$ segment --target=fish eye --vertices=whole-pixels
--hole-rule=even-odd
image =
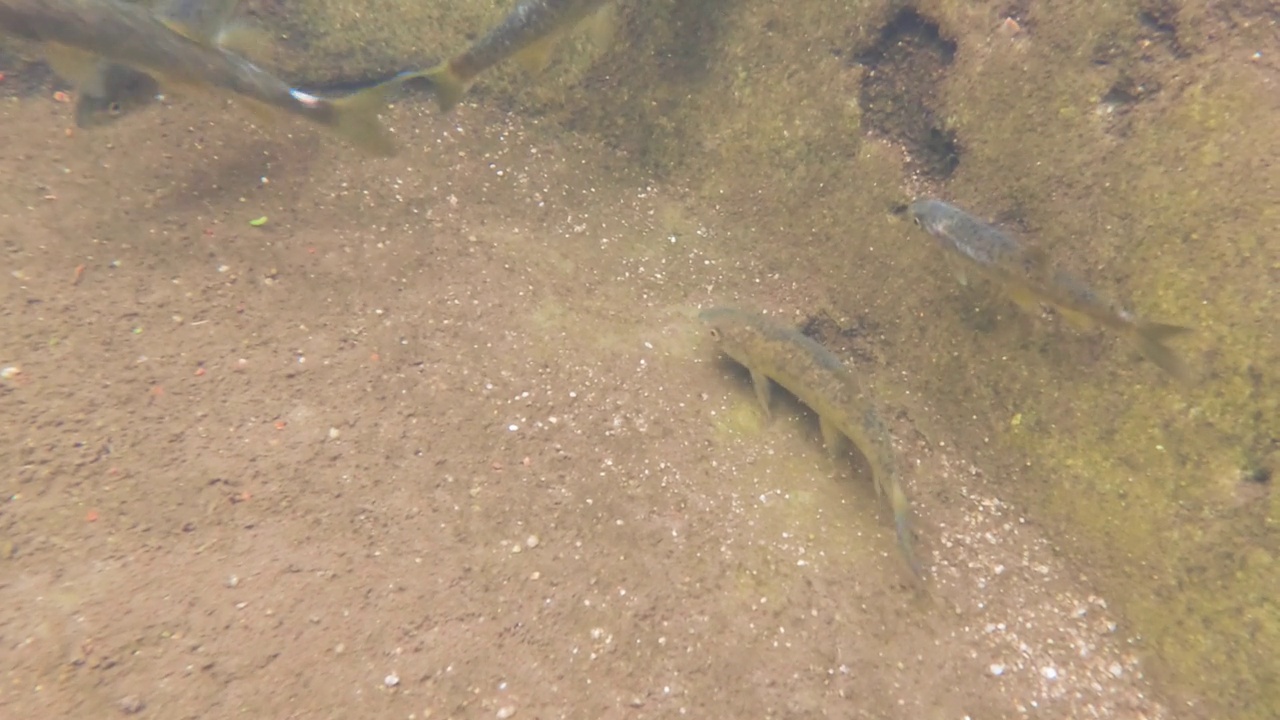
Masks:
[[[113,115],[118,115],[122,112],[122,108],[120,102],[112,102],[108,107],[108,112]]]
[[[710,328],[709,333],[710,337],[714,340],[718,340],[721,338],[721,334],[719,330],[715,328]]]

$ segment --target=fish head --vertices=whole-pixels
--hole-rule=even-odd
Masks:
[[[713,341],[720,343],[732,334],[732,326],[737,318],[739,312],[732,308],[716,307],[703,310],[698,314],[699,321],[707,328],[707,332]]]
[[[155,103],[161,89],[158,81],[149,74],[124,65],[108,64],[102,70],[101,94],[81,93],[77,100],[75,112],[77,126],[84,128],[100,127],[111,124],[117,120]]]
[[[923,199],[911,203],[907,209],[907,215],[916,226],[936,235],[943,227],[947,219],[952,215],[950,206],[937,200]]]

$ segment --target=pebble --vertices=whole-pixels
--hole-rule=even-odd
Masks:
[[[1122,677],[1124,671],[1122,666],[1118,662],[1114,662],[1110,664],[1108,670],[1114,677],[1118,678]]]
[[[129,715],[141,712],[146,706],[145,702],[139,697],[130,695],[120,700],[119,707],[122,713]]]
[[[538,537],[535,535],[529,535],[524,544],[530,549],[536,548],[540,542]]]
[[[391,688],[398,686],[400,679],[398,675],[393,673],[387,675],[384,679],[384,686]]]
[[[990,665],[989,670],[992,675],[997,677],[1003,675],[1006,667],[1002,664],[994,663]]]
[[[1057,670],[1051,666],[1048,666],[1041,668],[1041,674],[1045,679],[1052,680],[1056,680],[1058,676]]]
[[[500,720],[505,720],[515,715],[516,711],[515,706],[505,706],[496,711],[496,717]]]

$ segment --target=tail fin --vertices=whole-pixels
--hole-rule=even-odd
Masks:
[[[334,106],[334,126],[338,134],[363,151],[379,157],[389,157],[396,154],[396,146],[378,118],[378,113],[385,107],[393,86],[389,83],[384,83],[329,102]]]
[[[1148,359],[1167,372],[1176,379],[1184,382],[1190,379],[1190,371],[1186,366],[1163,341],[1169,338],[1191,332],[1191,328],[1153,322],[1139,321],[1134,332],[1136,345],[1141,353]]]

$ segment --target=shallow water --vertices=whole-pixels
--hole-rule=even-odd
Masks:
[[[5,707],[16,716],[94,714],[135,699],[166,715],[449,717],[676,717],[1267,717],[1275,702],[1276,509],[1266,472],[1276,465],[1276,228],[1275,35],[1212,15],[1221,33],[1167,35],[1132,8],[1032,5],[1012,32],[995,6],[942,3],[921,10],[958,49],[915,96],[960,149],[958,164],[918,160],[930,128],[892,132],[892,116],[859,106],[922,86],[911,76],[862,92],[881,28],[918,28],[875,5],[841,25],[825,9],[695,3],[673,15],[633,7],[619,46],[512,96],[509,72],[443,118],[423,97],[402,97],[386,115],[402,148],[398,158],[372,161],[292,121],[259,131],[245,112],[219,100],[181,97],[99,133],[70,132],[71,112],[45,85],[0,107],[0,220],[4,244],[0,417],[10,484],[0,507]],[[783,404],[764,425],[745,377],[717,357],[692,316],[710,303],[756,306],[809,329],[882,395],[918,517],[919,548],[934,578],[927,597],[914,592],[893,546],[892,522],[859,463],[830,463],[805,408]],[[1107,333],[1077,333],[1050,316],[1033,321],[978,288],[957,287],[931,242],[893,210],[915,195],[943,196],[1046,247],[1055,259],[1155,319],[1197,325],[1198,335],[1177,347],[1201,374],[1196,386],[1179,390]],[[1162,89],[1114,113],[1118,76],[1142,73]],[[682,28],[696,20],[715,41],[678,56]],[[1092,23],[1095,35],[1067,33],[1068,22]],[[667,57],[687,74],[653,73]]]

